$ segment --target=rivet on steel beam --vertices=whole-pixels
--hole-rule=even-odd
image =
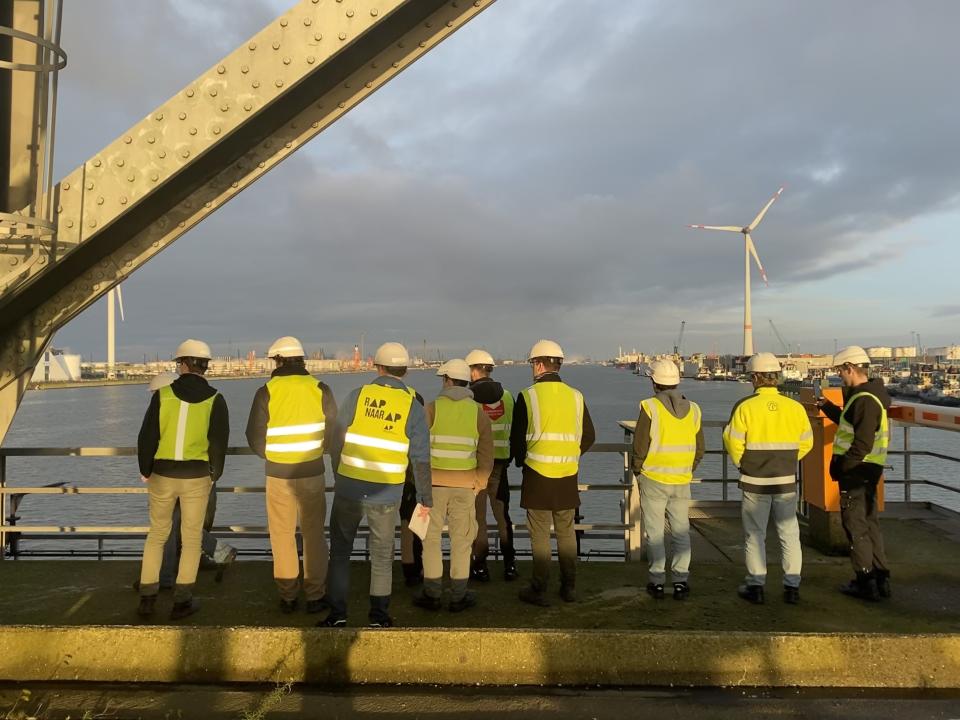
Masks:
[[[341,32],[338,36],[341,41],[345,41],[347,36],[346,35],[346,34]]]
[[[319,128],[319,122],[315,121],[311,124],[311,127],[315,129]]]
[[[265,167],[265,162],[262,161],[258,163],[258,168],[260,169],[264,169]]]
[[[297,128],[298,127],[296,122],[291,122],[289,126],[291,130],[296,130]]]
[[[124,162],[123,158],[119,158],[118,160],[117,158],[116,165],[119,167],[123,167],[125,164],[125,160]]]
[[[156,139],[155,137],[151,136],[147,138],[148,145],[149,144],[154,144]]]
[[[399,41],[396,46],[400,49],[402,49],[406,46],[405,45],[403,41]]]
[[[293,143],[288,141],[288,142],[285,143],[285,147],[288,149],[292,148]]]
[[[204,207],[208,209],[211,208],[212,204],[210,201],[208,201],[204,203]]]
[[[191,127],[188,132],[192,136],[197,134],[197,128],[195,127]]]
[[[288,65],[291,63],[291,59],[289,56],[285,56],[283,59],[283,64]]]
[[[97,205],[103,205],[105,201],[104,197],[100,196],[97,199]]]
[[[88,223],[88,227],[93,228],[97,226],[96,220],[91,219]]]
[[[124,141],[125,144],[129,144],[132,143],[132,137],[128,136],[125,136],[123,141]]]
[[[391,64],[394,69],[399,68],[400,64],[399,62],[395,61]]]
[[[303,25],[309,27],[312,23],[311,19],[308,17],[303,19]]]
[[[419,44],[418,42],[418,47],[422,49],[426,47],[426,42],[422,41]]]
[[[62,183],[61,187],[63,191],[68,191],[70,188],[70,184],[69,182],[66,182]]]
[[[280,26],[283,27],[287,27],[288,23],[287,19],[284,18],[280,20]]]
[[[249,66],[245,65],[241,65],[241,73],[246,75],[249,71]]]
[[[159,177],[157,173],[152,173],[150,176],[151,181],[156,182],[158,181]]]
[[[351,9],[346,11],[346,15],[348,18],[352,18],[354,15],[354,11]]]
[[[222,105],[221,103],[220,109],[222,112],[226,112],[229,110],[229,106],[227,103],[223,103]]]
[[[216,88],[211,88],[209,91],[210,96],[212,97],[216,97],[218,93]]]
[[[252,103],[248,102],[245,102],[243,106],[244,110],[248,112],[252,110]]]
[[[102,163],[100,159],[96,159],[95,161],[94,159],[93,165],[96,167],[101,167]]]
[[[319,0],[312,0],[313,5],[314,4],[318,4],[319,2]]]
[[[373,87],[373,83],[369,81],[365,83],[365,86],[368,90],[369,89]]]
[[[321,41],[322,39],[322,33],[318,32],[317,31],[314,35],[314,39],[317,41]]]
[[[306,59],[308,64],[314,64],[316,58],[312,55],[308,55]]]
[[[153,248],[158,248],[160,247],[160,243],[159,241],[155,241],[151,244]]]
[[[126,196],[121,196],[119,199],[120,204],[123,205],[127,204],[128,200]]]
[[[274,50],[278,50],[280,46],[280,43],[275,41],[275,42],[272,43],[272,47]]]
[[[155,115],[155,119],[158,121],[162,121],[164,117],[164,113],[160,112]]]
[[[424,27],[428,29],[432,28],[432,24],[429,20],[424,23]]]
[[[256,50],[257,44],[254,42],[250,42],[248,46],[248,50],[252,51]]]
[[[166,152],[164,150],[160,150],[158,153],[158,157],[163,160],[166,156]]]
[[[92,181],[88,181],[86,184],[86,188],[87,190],[91,190],[94,188],[94,184]]]
[[[281,79],[277,79],[275,82],[276,87],[281,88],[279,87],[283,87],[283,80]]]
[[[58,204],[57,208],[57,212],[58,214],[63,212],[63,206]],[[0,248],[0,251],[4,251],[6,250],[6,246]]]
[[[74,224],[73,220],[67,220],[65,224],[67,226],[65,227],[71,228],[75,225]]]
[[[378,10],[375,8],[374,8],[370,10],[370,13],[372,17],[377,17],[378,15]]]
[[[185,149],[181,151],[181,157],[186,158],[188,158],[190,154],[189,150]]]
[[[257,80],[255,80],[254,82],[253,80],[252,86],[255,90],[256,89],[260,87],[260,82]]]
[[[220,134],[221,130],[222,129],[218,126],[215,126],[213,129],[213,134],[217,135]]]
[[[180,112],[178,115],[178,117],[181,121],[186,119],[187,115],[185,112]]]
[[[226,70],[225,66],[221,64],[222,65],[218,65],[217,69],[217,73],[223,75],[221,74],[225,74]]]
[[[231,187],[235,189],[239,187],[239,183],[235,181],[231,183]]]
[[[184,221],[180,221],[178,224],[179,229],[180,228],[184,228],[185,227],[185,223]]]
[[[340,109],[344,109],[345,107],[345,102],[340,102],[339,104],[338,102],[338,106]]]
[[[452,28],[454,24],[453,23],[452,21],[447,21],[446,23],[446,27],[448,28]]]
[[[133,173],[129,173],[127,177],[128,182],[133,183],[135,180],[135,176]]]

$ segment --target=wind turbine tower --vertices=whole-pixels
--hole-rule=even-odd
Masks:
[[[115,289],[108,290],[107,301],[107,379],[116,379],[115,358],[115,302],[119,300],[119,305],[121,321],[124,321],[124,314],[122,298],[122,292],[119,285]]]
[[[749,356],[754,355],[752,331],[750,257],[752,256],[760,272],[764,283],[768,285],[767,278],[750,234],[756,229],[771,206],[780,196],[785,188],[781,187],[761,210],[751,223],[745,227],[731,226],[688,225],[691,229],[714,230],[742,233],[744,237],[745,280],[744,291],[744,315],[743,356]]]

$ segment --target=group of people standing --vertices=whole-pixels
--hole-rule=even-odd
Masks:
[[[444,593],[441,533],[446,525],[450,541],[448,610],[458,613],[477,604],[468,580],[488,581],[487,502],[498,524],[506,581],[517,579],[507,476],[510,461],[522,468],[521,507],[525,509],[533,558],[531,579],[519,592],[519,600],[538,606],[550,605],[551,532],[556,535],[562,602],[576,602],[576,518],[580,456],[594,444],[596,434],[582,394],[559,377],[565,353],[556,342],[541,339],[528,353],[534,382],[514,397],[491,377],[494,359],[480,348],[442,365],[437,372],[443,387],[430,404],[403,381],[411,360],[401,343],[385,343],[374,354],[375,379],[354,389],[338,407],[330,387],[308,374],[302,344],[294,337],[282,337],[267,351],[277,368],[255,395],[245,432],[251,449],[265,460],[267,521],[281,612],[296,612],[302,592],[306,613],[328,613],[319,626],[342,627],[347,623],[351,556],[361,521],[367,519],[370,568],[368,625],[389,628],[397,518],[401,518],[401,554],[407,585],[422,585],[412,603],[430,612],[442,609]],[[206,343],[187,339],[176,351],[177,376],[154,391],[138,437],[139,472],[148,486],[150,522],[139,582],[139,615],[153,617],[161,579],[161,565],[178,510],[181,546],[170,619],[186,618],[200,608],[193,594],[213,484],[223,472],[229,429],[226,401],[204,378],[212,354]],[[756,392],[736,405],[722,438],[741,474],[747,577],[738,594],[753,603],[764,602],[766,527],[772,513],[781,542],[786,603],[799,602],[801,555],[796,510],[796,463],[813,447],[810,425],[802,405],[779,394],[780,366],[775,356],[761,352],[748,362]],[[700,408],[680,394],[677,365],[659,360],[651,368],[654,396],[642,402],[634,436],[634,471],[640,487],[643,531],[650,565],[647,592],[657,600],[666,596],[665,518],[673,541],[672,596],[681,601],[690,595],[689,487],[704,450]],[[869,360],[847,348],[836,359],[849,394],[842,410],[823,402],[823,411],[839,423],[832,476],[840,482],[843,513],[857,575],[844,591],[866,599],[889,596],[889,576],[876,517],[876,488],[885,458],[889,399],[865,376]],[[324,455],[328,453],[335,478],[327,547]],[[298,525],[302,536],[302,569],[296,536]],[[235,552],[228,546],[219,555],[231,560]],[[418,546],[413,529],[424,535]]]

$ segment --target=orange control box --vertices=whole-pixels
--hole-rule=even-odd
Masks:
[[[833,441],[837,426],[818,409],[813,389],[805,388],[800,391],[800,401],[807,411],[813,431],[814,447],[802,461],[803,479],[803,496],[805,502],[828,512],[839,512],[839,486],[830,476],[829,468],[833,453]],[[825,388],[822,395],[839,407],[843,406],[842,388]],[[879,511],[883,511],[884,503],[883,483],[882,478],[878,488],[877,506]]]

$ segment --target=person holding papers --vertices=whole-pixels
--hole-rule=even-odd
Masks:
[[[467,590],[470,569],[471,551],[478,527],[475,508],[476,495],[485,489],[494,464],[493,434],[490,421],[467,387],[470,380],[470,369],[464,360],[454,359],[443,364],[436,373],[442,378],[442,389],[437,399],[426,407],[427,422],[430,428],[430,448],[433,504],[423,545],[424,585],[413,601],[416,606],[433,611],[441,609],[443,564],[440,535],[445,522],[448,526],[450,541],[450,599],[448,607],[451,612],[460,612],[477,604],[475,594]]]

